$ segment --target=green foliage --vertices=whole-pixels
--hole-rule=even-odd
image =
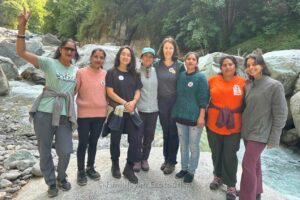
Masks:
[[[8,0],[4,0],[0,5],[0,17],[1,21],[0,22],[0,26],[2,26],[10,28],[16,28],[18,24],[18,20],[17,16],[19,15],[21,8],[22,10],[22,5],[26,4],[26,2],[24,1]]]

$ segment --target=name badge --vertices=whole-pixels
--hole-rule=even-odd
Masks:
[[[124,81],[124,76],[122,75],[120,75],[119,74],[118,79],[122,81],[123,79]]]
[[[188,87],[192,87],[193,86],[193,82],[189,82],[188,85]]]
[[[169,72],[173,74],[176,74],[176,70],[175,72],[174,68],[170,67],[172,68],[169,68]]]
[[[240,89],[239,85],[234,85],[233,88],[233,92],[234,96],[241,96],[242,94],[241,87]]]

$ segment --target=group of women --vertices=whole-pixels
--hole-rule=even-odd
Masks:
[[[164,39],[157,53],[159,58],[155,60],[155,50],[149,47],[143,49],[141,55],[141,67],[136,70],[136,61],[134,53],[130,47],[126,46],[120,48],[116,56],[114,66],[106,72],[103,68],[106,54],[102,49],[92,50],[89,66],[77,70],[71,61],[79,58],[74,40],[66,40],[59,46],[53,58],[37,56],[25,50],[25,27],[30,14],[25,9],[19,17],[19,27],[16,45],[17,54],[45,73],[47,87],[36,100],[30,112],[34,122],[34,127],[37,137],[40,156],[40,166],[46,183],[49,187],[47,196],[52,197],[58,195],[58,189],[70,190],[71,186],[66,173],[72,151],[72,132],[78,127],[79,144],[77,151],[77,162],[78,168],[77,181],[78,185],[86,185],[88,178],[99,180],[100,176],[94,165],[98,139],[104,124],[110,133],[110,149],[112,164],[111,171],[113,178],[121,178],[119,162],[121,134],[126,133],[128,137],[127,161],[122,175],[134,184],[139,183],[135,172],[150,170],[148,161],[158,116],[163,130],[163,152],[164,160],[160,168],[164,174],[172,174],[175,168],[179,145],[181,154],[181,170],[174,176],[186,183],[192,183],[199,162],[200,152],[199,144],[203,127],[206,126],[209,144],[212,152],[213,170],[214,177],[209,189],[217,190],[223,183],[227,185],[226,199],[235,199],[238,194],[242,200],[260,199],[262,191],[262,178],[260,156],[265,147],[271,148],[279,145],[279,139],[287,117],[287,107],[282,84],[272,78],[261,55],[250,54],[245,60],[245,70],[249,77],[249,81],[237,75],[237,62],[233,56],[224,56],[220,61],[221,72],[207,80],[204,74],[198,71],[198,55],[192,51],[185,55],[184,64],[178,60],[179,51],[175,40],[170,37]],[[243,170],[241,180],[240,191],[236,191],[236,177],[238,161],[236,154],[238,150],[241,136],[244,140],[245,150],[242,165]],[[54,137],[58,158],[57,177],[51,154],[52,141]],[[74,97],[77,93],[77,119],[75,112]],[[87,164],[85,168],[86,149],[88,153]]]

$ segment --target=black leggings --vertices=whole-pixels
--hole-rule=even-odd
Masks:
[[[103,124],[105,120],[105,117],[96,117],[94,118],[79,118],[77,119],[78,125],[78,130],[79,142],[77,150],[77,163],[78,169],[79,171],[84,170],[85,157],[87,146],[88,148],[88,157],[87,166],[90,167],[94,167],[94,164],[97,147],[97,143],[102,129]]]

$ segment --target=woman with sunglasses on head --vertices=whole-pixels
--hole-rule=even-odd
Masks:
[[[178,151],[179,146],[179,142],[177,129],[175,120],[171,116],[171,111],[176,99],[176,83],[179,72],[184,71],[184,66],[182,62],[178,60],[179,52],[178,46],[175,40],[171,37],[167,37],[162,42],[158,51],[158,56],[161,59],[154,63],[156,70],[158,82],[158,97],[159,117],[160,123],[162,127],[163,133],[163,149],[164,161],[161,167],[161,169],[165,175],[170,174],[174,171],[176,163],[177,163],[176,159]]]
[[[70,155],[73,151],[72,142],[72,131],[77,128],[76,117],[74,106],[74,91],[76,84],[76,72],[77,68],[71,63],[73,59],[77,60],[79,57],[76,47],[76,43],[70,39],[63,41],[57,49],[53,58],[38,56],[30,52],[26,51],[25,36],[25,31],[27,22],[30,16],[30,12],[28,12],[24,9],[22,13],[19,17],[19,22],[17,39],[16,44],[16,50],[18,55],[41,70],[45,73],[46,84],[48,89],[43,91],[43,92],[35,101],[31,109],[30,113],[34,121],[34,129],[37,137],[40,156],[40,167],[46,183],[49,187],[48,191],[48,195],[50,198],[58,195],[57,182],[59,188],[66,191],[71,189],[71,184],[66,180],[67,175],[66,172],[70,159]],[[55,135],[55,146],[58,157],[57,178],[55,175],[55,169],[51,153],[52,142]]]
[[[281,133],[287,119],[288,110],[283,85],[278,81],[271,78],[269,71],[262,56],[255,54],[249,54],[245,60],[245,65],[246,73],[249,75],[250,83],[246,85],[246,89],[245,102],[246,106],[242,116],[242,122],[243,126],[241,131],[245,146],[245,150],[242,165],[242,173],[239,198],[241,200],[260,200],[263,192],[262,183],[261,161],[260,156],[266,146],[268,149],[279,146]]]
[[[95,170],[94,166],[97,144],[102,128],[104,122],[106,118],[107,110],[106,91],[105,84],[106,70],[103,69],[103,65],[105,61],[106,54],[103,49],[97,48],[92,51],[90,58],[90,65],[86,67],[82,68],[77,71],[77,83],[76,87],[77,97],[76,101],[77,105],[77,117],[79,142],[77,152],[77,165],[78,169],[77,178],[77,183],[82,186],[87,184],[87,175],[94,180],[100,180],[100,174]],[[87,166],[85,171],[85,156],[87,147],[88,149],[88,153]]]
[[[148,160],[151,148],[151,144],[154,139],[155,132],[157,119],[158,115],[157,90],[158,86],[157,77],[155,69],[153,66],[153,62],[155,57],[155,50],[149,47],[142,48],[141,59],[141,67],[138,69],[141,75],[141,79],[143,86],[141,89],[141,96],[138,102],[137,107],[140,115],[143,121],[143,124],[141,130],[141,134],[140,141],[141,147],[139,153],[140,153],[138,162],[135,163],[133,167],[134,171],[138,172],[142,169],[144,171],[149,171],[149,165]]]
[[[202,130],[205,124],[205,110],[208,104],[209,96],[208,84],[205,75],[198,70],[198,55],[194,52],[190,52],[186,54],[185,59],[186,72],[180,72],[177,82],[177,96],[175,104],[172,110],[172,117],[175,119],[178,130],[179,139],[181,155],[181,171],[176,174],[175,178],[183,178],[183,183],[190,183],[193,181],[195,172],[198,166],[200,154],[200,141]]]
[[[227,185],[226,200],[232,200],[236,199],[236,184],[237,180],[236,176],[238,163],[238,159],[236,154],[239,149],[241,126],[241,120],[244,98],[245,79],[237,75],[237,60],[232,56],[223,56],[220,60],[221,73],[212,77],[209,79],[210,101],[207,112],[207,118],[206,127],[208,140],[212,155],[212,159],[214,168],[213,172],[214,176],[213,180],[210,184],[210,189],[215,190],[219,189],[223,183]]]
[[[132,115],[136,110],[136,105],[140,97],[140,90],[142,87],[140,76],[136,70],[136,61],[134,53],[130,47],[125,46],[120,48],[116,56],[114,66],[107,72],[106,79],[106,88],[109,104],[114,107],[114,112],[123,108],[124,111],[118,112],[122,119],[122,121],[118,130],[111,130],[111,141],[110,148],[112,163],[111,171],[114,178],[121,178],[119,163],[120,151],[120,142],[122,133],[127,133],[129,146],[127,153],[127,162],[123,172],[123,174],[131,183],[138,184],[138,178],[134,175],[133,164],[138,161],[138,156],[140,149],[140,127],[135,122],[134,115]],[[112,123],[111,122],[110,118],[108,118],[108,124]]]

